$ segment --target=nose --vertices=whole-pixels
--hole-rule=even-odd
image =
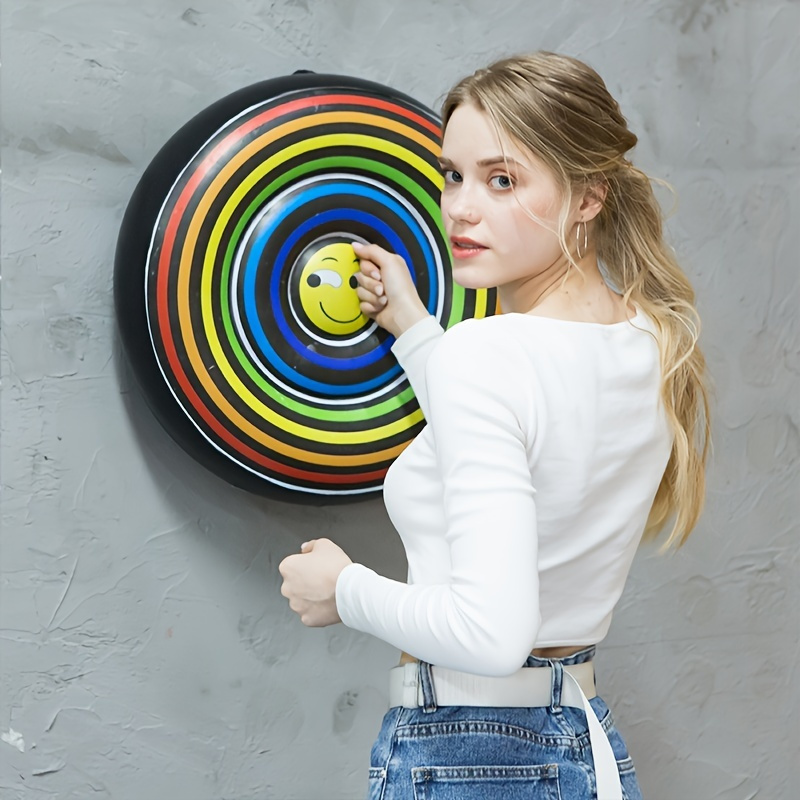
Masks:
[[[444,194],[442,198],[442,205],[444,214],[449,217],[455,222],[463,222],[471,224],[477,223],[480,219],[480,215],[474,194],[465,184],[461,184],[458,188],[449,192]]]

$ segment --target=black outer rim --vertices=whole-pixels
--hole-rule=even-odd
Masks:
[[[320,494],[282,487],[237,465],[203,438],[173,396],[159,368],[150,340],[146,313],[144,270],[147,266],[151,234],[165,199],[186,164],[187,154],[192,157],[213,134],[245,109],[286,92],[318,88],[349,88],[373,93],[406,103],[432,115],[437,116],[413,98],[378,83],[347,76],[299,71],[294,74],[262,81],[240,89],[218,100],[185,123],[161,148],[145,170],[133,192],[122,220],[116,246],[113,291],[117,323],[124,350],[148,406],[171,438],[197,462],[227,483],[254,494],[306,505],[346,504],[372,499],[380,495],[381,487],[355,494]]]

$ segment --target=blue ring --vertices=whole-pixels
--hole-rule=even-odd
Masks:
[[[287,215],[312,199],[338,194],[349,194],[373,199],[375,195],[414,232],[423,249],[430,270],[433,264],[432,250],[417,223],[402,207],[390,198],[358,185],[335,183],[304,192],[281,208],[281,212],[258,234],[245,265],[243,292],[246,318],[251,331],[262,353],[281,374],[307,389],[332,395],[343,395],[358,391],[371,391],[402,372],[396,364],[380,376],[361,383],[344,386],[316,381],[299,374],[280,358],[269,343],[257,314],[255,302],[255,286],[257,267],[267,242],[277,226]],[[354,219],[381,232],[401,256],[410,264],[410,256],[396,233],[378,218],[353,209],[337,209],[316,215],[296,229],[282,247],[276,259],[271,276],[270,297],[278,328],[289,343],[309,361],[325,368],[353,370],[374,363],[384,356],[390,349],[393,340],[386,341],[369,353],[345,360],[323,356],[307,349],[293,334],[282,313],[279,294],[281,273],[289,250],[302,235],[323,222]],[[428,306],[430,311],[435,310],[436,296],[432,291]],[[431,287],[435,289],[436,283],[431,279]]]

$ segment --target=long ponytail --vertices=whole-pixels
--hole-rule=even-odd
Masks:
[[[664,547],[681,546],[695,526],[704,506],[705,490],[705,468],[710,442],[708,397],[705,360],[698,344],[700,321],[695,305],[695,293],[688,279],[678,264],[673,252],[663,239],[663,216],[648,175],[624,160],[620,167],[606,175],[609,190],[595,227],[597,253],[609,278],[627,302],[632,301],[650,316],[657,328],[662,372],[662,399],[674,436],[673,449],[647,521],[645,537],[654,538],[674,513],[675,520]]]

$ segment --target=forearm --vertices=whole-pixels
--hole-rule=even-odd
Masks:
[[[439,666],[485,675],[507,675],[520,668],[535,641],[539,623],[535,580],[518,583],[515,593],[496,585],[490,588],[466,585],[410,586],[381,576],[361,565],[353,565],[341,573],[336,590],[338,613],[344,623],[350,627],[376,636],[411,655]]]
[[[426,313],[425,316],[416,319],[415,323],[406,329],[403,334],[397,339],[392,347],[392,351],[406,374],[425,418],[429,418],[429,410],[427,384],[425,372],[428,359],[443,335],[444,331],[434,317]]]

